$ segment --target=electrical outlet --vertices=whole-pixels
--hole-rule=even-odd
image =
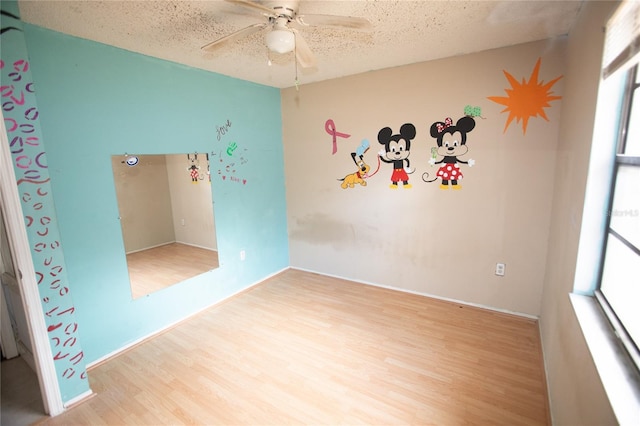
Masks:
[[[505,271],[506,265],[503,263],[497,263],[496,266],[495,271],[495,275],[499,276],[503,276],[505,275]]]
[[[245,250],[243,250],[245,249],[241,250],[239,256],[240,254],[240,260],[243,261],[245,260],[246,256]]]

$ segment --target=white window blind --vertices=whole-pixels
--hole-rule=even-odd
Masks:
[[[640,55],[640,2],[636,0],[625,0],[619,7],[607,23],[604,52],[603,67],[603,78],[606,78],[623,67],[632,65],[636,56]]]

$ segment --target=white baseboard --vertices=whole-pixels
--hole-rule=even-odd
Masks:
[[[413,291],[396,287],[382,285],[380,284],[333,275],[303,268],[289,266],[273,273],[235,292],[230,295],[184,317],[173,322],[153,332],[141,337],[118,349],[92,362],[87,364],[87,369],[92,368],[147,340],[156,336],[197,315],[206,310],[226,301],[275,276],[289,269],[293,269],[317,274],[350,281],[365,285],[397,291],[459,304],[488,310],[516,316],[534,320],[539,320],[538,316],[493,307],[430,294],[426,293]]]
[[[308,272],[358,283],[360,284],[397,291],[410,294],[436,299],[463,305],[492,311],[525,318],[534,320],[538,320],[539,316],[518,312],[503,309],[485,305],[444,297],[427,293],[419,292],[406,289],[369,282],[316,271],[308,269],[296,267],[289,267],[292,269]]]
[[[218,252],[217,248],[213,248],[200,245],[184,242],[176,240],[175,243],[183,244],[184,245],[202,249],[216,252],[217,253]]]
[[[174,241],[164,242],[159,244],[139,249],[129,251],[124,254],[127,255],[136,253],[168,245],[176,243],[194,247],[216,252],[219,250],[209,247],[197,245],[176,240]]]
[[[65,402],[64,405],[65,409],[68,409],[77,404],[84,401],[85,400],[96,395],[92,390],[89,390]]]

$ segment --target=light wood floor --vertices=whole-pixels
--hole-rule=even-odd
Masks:
[[[59,416],[45,421],[49,425],[199,424],[268,425],[297,424],[333,425],[342,424],[527,425],[550,425],[537,321],[294,270],[289,270],[90,370],[89,379],[96,396]]]
[[[149,249],[128,254],[127,258],[132,294],[133,299],[140,297],[206,272],[219,266],[217,251],[209,250],[179,243],[171,243]]]

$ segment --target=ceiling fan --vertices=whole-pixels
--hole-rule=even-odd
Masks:
[[[371,27],[371,23],[365,18],[319,14],[303,15],[298,14],[299,0],[284,0],[268,2],[272,7],[254,1],[244,0],[225,0],[227,1],[259,14],[266,18],[266,22],[253,24],[249,26],[204,45],[201,49],[211,51],[265,29],[269,29],[265,37],[267,48],[271,51],[282,53],[295,52],[297,62],[304,68],[313,68],[316,64],[315,56],[300,33],[297,29],[312,26],[325,26],[355,29],[363,29]]]

